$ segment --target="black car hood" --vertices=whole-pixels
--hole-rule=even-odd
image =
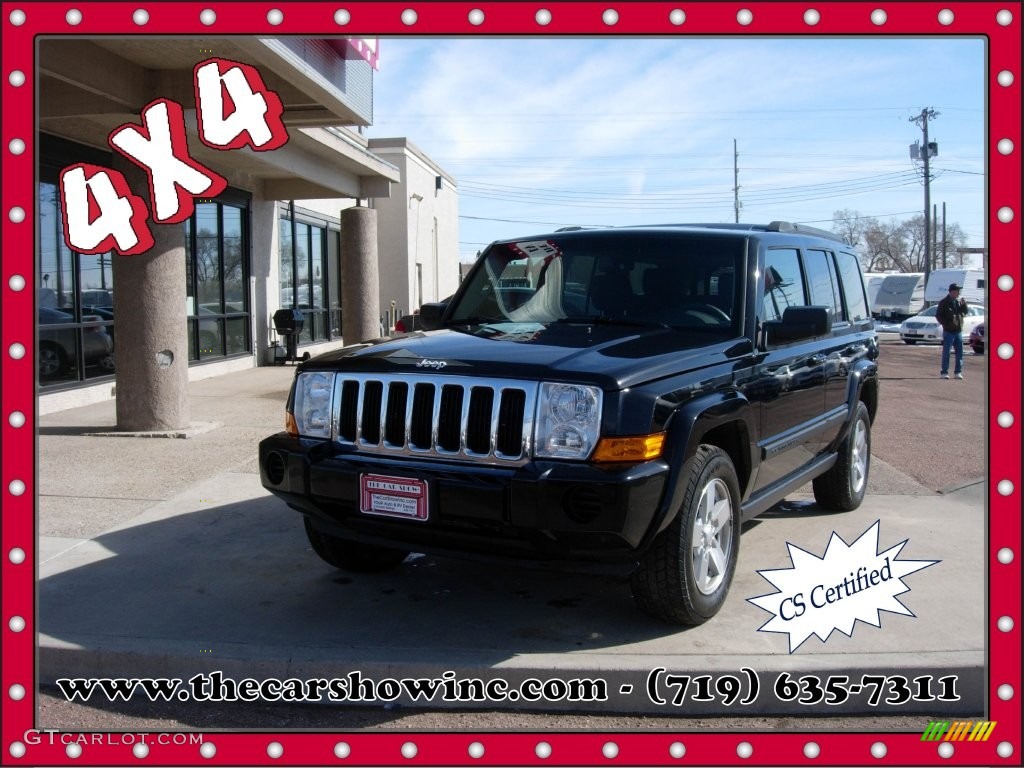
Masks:
[[[500,326],[477,326],[467,330],[450,329],[414,333],[331,351],[302,364],[304,369],[329,369],[355,372],[402,373],[422,373],[536,380],[558,380],[596,383],[606,389],[616,389],[723,362],[752,349],[746,339],[719,341],[706,333],[663,328],[638,328],[603,325],[569,324],[561,325],[509,324]]]

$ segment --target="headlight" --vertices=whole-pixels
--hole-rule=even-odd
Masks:
[[[599,437],[602,402],[602,393],[600,389],[591,386],[555,383],[542,383],[537,409],[535,445],[537,457],[573,459],[584,460],[590,455]]]
[[[301,373],[297,378],[294,402],[294,414],[299,434],[303,436],[326,438],[331,438],[331,417],[335,375],[331,373],[317,372]]]

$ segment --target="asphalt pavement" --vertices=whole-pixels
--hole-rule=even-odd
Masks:
[[[872,707],[868,685],[831,711],[970,716],[985,710],[985,508],[981,477],[938,492],[875,455],[868,497],[856,512],[840,514],[818,511],[806,488],[744,528],[732,592],[718,616],[700,627],[678,629],[645,617],[632,604],[627,581],[615,578],[413,555],[397,571],[376,575],[343,574],[320,561],[305,540],[300,517],[261,488],[256,461],[257,440],[283,427],[283,407],[293,368],[258,368],[190,384],[194,428],[187,438],[152,439],[116,436],[112,401],[42,416],[38,428],[38,672],[43,685],[65,677],[182,678],[219,671],[228,679],[368,679],[505,680],[517,693],[525,680],[599,680],[606,685],[606,700],[582,704],[569,700],[524,702],[519,696],[484,703],[395,700],[408,705],[675,714],[808,714],[808,706],[778,687],[779,680],[808,676],[859,681],[865,675],[924,679],[924,702],[886,696]],[[905,544],[891,560],[938,562],[902,578],[907,591],[884,603],[879,626],[857,621],[850,636],[834,631],[824,641],[813,635],[791,653],[788,633],[758,631],[773,616],[748,600],[777,591],[758,571],[791,568],[790,545],[821,558],[834,534],[849,545],[878,523],[878,552]],[[666,676],[711,677],[712,692],[702,697],[696,682],[677,706],[670,701],[680,686]],[[955,677],[955,698],[938,700],[943,677]],[[742,701],[726,706],[732,678],[739,680]]]

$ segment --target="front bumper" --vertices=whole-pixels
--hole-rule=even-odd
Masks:
[[[284,432],[261,441],[259,452],[262,485],[310,519],[319,530],[350,539],[423,552],[508,556],[519,559],[606,562],[633,562],[661,526],[669,466],[661,459],[630,465],[599,466],[567,462],[535,461],[514,468],[483,466],[463,462],[427,461],[359,454],[327,441],[296,438]],[[421,480],[427,485],[429,515],[426,521],[382,517],[360,513],[360,475],[365,473]]]

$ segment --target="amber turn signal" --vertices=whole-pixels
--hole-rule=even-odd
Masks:
[[[665,439],[665,432],[651,435],[630,437],[605,437],[600,439],[592,457],[592,461],[599,462],[626,462],[650,460],[661,456]]]
[[[289,412],[286,412],[285,425],[285,432],[294,436],[299,436],[299,432],[295,418],[293,413]]]

